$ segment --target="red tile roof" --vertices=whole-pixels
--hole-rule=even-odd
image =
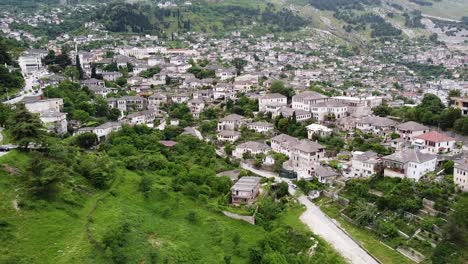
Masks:
[[[455,141],[455,139],[446,135],[440,133],[436,131],[432,131],[415,137],[415,139],[421,139],[426,141],[435,142],[442,142],[451,141]]]

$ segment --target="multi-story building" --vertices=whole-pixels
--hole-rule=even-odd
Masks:
[[[231,198],[233,204],[252,204],[259,193],[260,187],[260,178],[258,177],[245,176],[238,180],[231,188]]]
[[[47,130],[47,131],[59,134],[65,134],[67,131],[67,124],[66,113],[62,113],[61,111],[63,107],[63,99],[61,98],[40,99],[33,97],[26,97],[19,103],[24,103],[25,107],[29,112],[34,113],[38,113],[40,118]]]
[[[220,119],[218,123],[217,128],[218,131],[225,130],[234,130],[240,128],[244,123],[244,117],[236,114],[231,114],[221,119]]]
[[[434,154],[443,153],[449,153],[453,151],[455,147],[456,140],[453,138],[443,134],[436,131],[431,131],[424,134],[414,137],[412,141],[412,145],[416,148],[423,152],[426,152]]]
[[[320,103],[327,102],[330,98],[317,92],[311,91],[305,91],[292,97],[292,108],[297,109],[298,109],[310,112],[311,110],[311,106]]]
[[[350,177],[369,177],[380,172],[381,172],[381,166],[382,162],[378,154],[372,151],[360,152],[360,151],[353,152],[353,156],[351,160],[351,170]]]
[[[415,137],[423,134],[429,132],[429,128],[423,125],[413,121],[410,121],[397,125],[395,131],[401,136],[399,137],[403,139],[406,141],[410,141]]]
[[[141,111],[146,109],[147,105],[147,99],[143,97],[137,96],[124,96],[120,98],[108,98],[107,101],[110,108],[116,108],[123,112],[131,109]]]
[[[22,55],[24,56],[20,56],[18,60],[22,73],[25,75],[31,74],[40,71],[42,68],[42,64],[41,57],[38,55]]]
[[[259,100],[259,111],[262,112],[276,112],[276,110],[282,107],[287,106],[287,97],[278,93],[274,93],[270,94],[266,94],[260,97]]]
[[[323,121],[327,120],[327,118],[335,119],[339,119],[344,117],[347,116],[347,106],[344,104],[339,102],[333,101],[328,101],[326,102],[318,103],[310,105],[310,110],[309,110],[312,114],[312,116],[315,120],[320,122]]]
[[[453,107],[460,109],[462,115],[464,116],[468,115],[468,97],[464,97],[462,98],[458,97],[456,98],[451,98],[450,105]]]
[[[359,97],[339,96],[335,96],[337,97],[332,97],[335,101],[343,103],[347,106],[347,110],[349,114],[355,117],[362,117],[368,115],[372,113],[372,108],[373,108],[382,104],[382,98],[374,96],[368,97]]]
[[[260,142],[253,141],[249,141],[249,142],[242,143],[236,146],[235,150],[234,150],[232,155],[237,158],[241,159],[245,153],[249,153],[250,155],[254,156],[258,154],[266,154],[272,149],[267,144]]]
[[[423,176],[427,173],[435,170],[437,163],[437,156],[432,154],[422,153],[414,149],[404,149],[390,155],[382,157],[383,164],[384,168],[384,176],[392,177],[407,178],[417,181]]]
[[[455,161],[454,168],[454,175],[453,173],[454,178],[454,182],[457,187],[462,191],[464,192],[468,192],[468,159],[464,158],[465,159]]]

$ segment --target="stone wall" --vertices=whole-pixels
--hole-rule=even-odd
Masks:
[[[255,225],[255,217],[253,216],[247,216],[241,215],[226,211],[222,211],[225,216],[235,219],[244,221],[250,224]]]

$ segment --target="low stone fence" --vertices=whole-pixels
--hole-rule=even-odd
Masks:
[[[255,216],[247,216],[241,215],[226,211],[222,211],[222,213],[226,216],[230,218],[244,221],[250,224],[255,225]]]

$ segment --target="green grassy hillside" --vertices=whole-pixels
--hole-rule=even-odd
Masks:
[[[214,171],[232,166],[217,158],[211,146],[188,136],[178,138],[178,143],[174,149],[166,149],[155,142],[162,135],[151,130],[126,128],[100,147],[95,156],[92,151],[80,151],[73,147],[74,138],[48,144],[50,148],[44,153],[13,151],[0,158],[0,263],[241,263],[256,263],[256,259],[278,258],[289,263],[343,263],[343,259],[324,242],[318,238],[319,246],[310,258],[305,254],[313,242],[309,238],[315,236],[298,220],[303,208],[291,200],[277,203],[264,196],[260,197],[258,226],[225,217],[220,211],[229,207],[226,202],[226,179],[214,176]],[[113,163],[114,169],[103,168],[103,164]],[[54,180],[57,175],[62,175],[59,181]],[[113,172],[106,176],[104,170]],[[102,175],[109,181],[102,182]]]

